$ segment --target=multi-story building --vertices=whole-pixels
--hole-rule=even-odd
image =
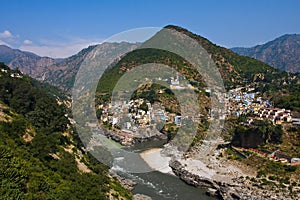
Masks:
[[[265,108],[261,108],[258,112],[258,116],[262,119],[264,120],[265,119],[272,121],[275,124],[279,124],[283,122],[291,122],[292,118],[291,115],[291,111],[289,110],[284,109],[280,108],[271,108],[263,107]]]

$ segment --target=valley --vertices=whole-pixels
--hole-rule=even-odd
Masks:
[[[208,199],[204,194],[220,199],[296,199],[300,197],[300,167],[299,120],[300,116],[299,85],[300,74],[281,71],[255,59],[239,55],[228,49],[215,45],[207,39],[178,26],[169,25],[164,28],[191,37],[202,46],[214,62],[223,79],[225,93],[210,88],[193,65],[183,58],[170,52],[154,49],[137,49],[138,43],[105,43],[84,49],[77,54],[65,59],[54,59],[42,57],[1,46],[0,57],[11,69],[1,63],[1,113],[1,133],[4,139],[0,143],[3,149],[0,159],[8,163],[2,165],[1,170],[17,169],[20,163],[25,163],[20,179],[15,179],[13,183],[17,189],[8,194],[4,188],[1,194],[35,198],[51,195],[57,199],[65,199],[64,195],[59,192],[61,187],[70,196],[81,199],[84,192],[86,199],[93,199],[95,195],[103,195],[99,198],[133,199],[133,195],[145,191],[161,199],[158,191],[150,192],[143,181],[152,179],[146,173],[134,176],[137,183],[132,192],[123,188],[121,179],[113,178],[118,171],[115,159],[109,151],[101,154],[101,139],[108,138],[116,142],[117,149],[138,146],[142,147],[148,143],[163,141],[158,146],[152,145],[146,148],[138,148],[134,150],[154,170],[161,174],[152,175],[162,181],[163,177],[171,183],[177,184],[174,174],[190,186],[182,186],[182,191],[191,190],[191,196],[201,195]],[[97,120],[84,125],[89,135],[83,139],[74,127],[82,122],[73,119],[71,94],[76,77],[82,63],[98,49],[101,55],[114,48],[125,48],[133,50],[127,54],[112,61],[112,65],[107,68],[98,83],[95,95],[95,114]],[[148,70],[158,74],[159,64],[170,66],[176,73],[154,77],[142,73],[137,77],[148,82],[138,84],[138,79],[132,80],[138,87],[133,89],[129,99],[112,102],[113,91],[122,77],[139,66],[148,63],[154,63]],[[188,92],[196,95],[199,111],[195,117],[182,112],[183,105],[175,92]],[[98,161],[90,152],[96,151],[100,145],[100,154],[111,162],[109,167]],[[219,103],[224,104],[224,108],[216,111],[211,105],[211,98],[214,94]],[[183,94],[186,107],[193,108],[192,96]],[[190,134],[194,126],[196,133],[189,144]],[[132,89],[131,81],[123,83],[123,87]],[[213,132],[208,132],[210,125],[217,120]],[[17,158],[16,164],[11,167],[9,163],[12,158]],[[130,91],[122,91],[117,95],[125,97]],[[81,188],[81,194],[75,193],[83,182],[87,184]],[[13,181],[9,174],[2,177],[9,181]],[[126,179],[132,177],[130,173],[125,173]],[[171,199],[177,192],[172,191]],[[102,183],[93,185],[91,181]],[[193,186],[202,190],[190,189]],[[24,155],[29,161],[22,160]],[[186,151],[179,150],[186,146]],[[159,160],[158,167],[155,158]],[[216,137],[215,132],[221,133]],[[176,136],[182,134],[180,138]]]

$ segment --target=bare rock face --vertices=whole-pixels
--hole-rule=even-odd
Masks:
[[[42,80],[44,75],[47,71],[51,69],[51,66],[55,65],[57,62],[57,60],[52,58],[46,57],[41,57],[33,53],[23,51],[15,49],[11,49],[11,48],[4,45],[0,45],[0,61],[5,63],[12,69],[18,69],[22,72],[29,75],[34,78],[37,79]]]
[[[219,199],[233,200],[237,200],[242,199],[242,193],[237,186],[238,185],[234,185],[224,182],[218,181],[197,175],[187,171],[184,167],[180,162],[176,160],[172,160],[170,163],[170,167],[172,168],[174,173],[182,180],[188,184],[196,187],[207,188],[206,195],[216,197]]]
[[[135,194],[133,197],[134,200],[152,200],[152,198],[146,195],[140,194]]]
[[[117,48],[126,48],[133,49],[138,45],[125,42],[120,43],[105,43],[98,45],[93,45],[81,50],[81,51],[74,55],[70,57],[63,59],[57,59],[46,57],[42,57],[30,52],[22,51],[17,49],[13,49],[9,47],[4,45],[0,45],[0,62],[4,62],[6,64],[12,69],[19,69],[23,73],[27,74],[34,78],[38,80],[47,82],[67,92],[71,90],[77,73],[83,61],[89,53],[91,53],[96,46],[98,51],[100,55],[102,51],[103,53],[111,49]]]
[[[184,165],[183,165],[177,160],[171,160],[169,164],[173,171],[175,175],[176,175],[182,180],[188,184],[196,187],[207,188],[206,195],[215,197],[222,200],[237,200],[241,199],[245,200],[252,199],[262,200],[269,199],[283,199],[287,200],[298,199],[299,195],[295,196],[290,196],[287,190],[285,191],[277,192],[263,188],[258,187],[249,180],[248,180],[243,177],[234,178],[233,183],[229,183],[224,181],[219,181],[205,177],[194,174],[186,170]]]
[[[218,190],[212,188],[208,188],[206,192],[207,197],[208,196],[210,196],[214,197],[218,195]]]

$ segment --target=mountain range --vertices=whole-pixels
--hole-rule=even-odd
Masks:
[[[231,50],[214,44],[210,41],[183,28],[170,25],[165,27],[185,34],[199,42],[211,57],[219,69],[223,79],[226,89],[240,87],[244,86],[248,83],[256,84],[260,85],[260,90],[264,93],[268,91],[268,98],[277,98],[282,95],[282,84],[290,82],[291,77],[275,68],[258,60],[244,56],[240,56]],[[123,42],[121,43],[105,43],[94,46],[90,46],[82,50],[78,53],[68,58],[62,59],[56,59],[45,57],[41,57],[29,52],[25,52],[0,45],[0,61],[4,62],[11,68],[17,68],[24,73],[28,74],[34,78],[51,84],[58,87],[64,91],[70,93],[72,87],[77,73],[82,62],[87,55],[97,46],[97,50],[103,52],[116,48],[118,46],[124,48],[134,49],[136,44]],[[147,58],[145,54],[137,53],[133,52],[128,54],[124,60],[123,67],[129,69],[137,64],[143,64],[147,63]],[[278,39],[284,41],[288,41],[296,46],[292,41],[296,41],[297,36],[284,36]],[[167,57],[156,62],[176,66],[176,59],[170,62]],[[285,96],[289,96],[292,92],[288,87],[284,92]],[[292,57],[291,59],[286,58],[285,61],[292,60],[293,63],[296,58]],[[274,41],[268,45],[273,47],[269,51],[276,49],[274,45],[271,45]],[[283,42],[287,47],[293,46]],[[281,52],[288,52],[288,50],[281,50]],[[297,51],[290,53],[292,56]],[[294,38],[293,40],[286,38]]]
[[[13,69],[17,68],[24,73],[25,73],[38,80],[45,81],[66,91],[69,91],[73,84],[75,76],[85,56],[94,49],[97,45],[90,46],[82,50],[74,55],[64,59],[55,59],[47,57],[42,57],[30,52],[22,51],[17,49],[13,49],[4,45],[0,45],[0,60]],[[274,68],[289,72],[300,72],[300,35],[295,34],[293,35],[285,35],[267,43],[250,48],[241,48],[243,47],[232,48],[231,50],[240,55],[246,56],[254,58],[274,67]],[[239,68],[241,58],[229,51],[228,49],[215,45],[208,40],[204,38],[191,33],[186,30],[185,32],[196,38],[210,54],[211,54],[217,65],[222,65],[221,72],[224,77],[227,77],[225,81],[230,81],[234,79],[240,78],[237,68]],[[106,43],[98,45],[102,52],[121,44]],[[120,45],[136,47],[136,45],[125,42]],[[252,69],[242,69],[247,71]],[[223,73],[227,71],[231,74]],[[252,59],[251,62],[255,62]]]
[[[278,69],[289,72],[300,72],[300,34],[287,34],[282,36],[264,44],[255,46],[250,48],[246,48],[240,47],[230,49],[239,54],[257,59],[266,63]]]
[[[55,59],[47,57],[41,57],[33,53],[10,48],[10,47],[4,45],[0,45],[0,61],[3,62],[13,69],[17,69],[17,68],[24,73],[28,74],[34,78],[41,80],[45,72],[51,69],[50,65],[51,66],[52,66],[56,64],[61,60],[59,59]]]
[[[244,56],[241,56],[228,49],[216,45],[205,38],[195,34],[181,27],[168,25],[166,28],[180,32],[194,39],[199,42],[213,60],[218,68],[223,79],[224,85],[227,90],[242,87],[250,88],[255,88],[255,92],[260,93],[262,97],[271,100],[274,106],[284,107],[290,109],[300,111],[299,92],[299,74],[291,74],[274,68],[258,60]],[[193,68],[188,62],[180,57],[169,52],[152,49],[144,50],[138,49],[127,54],[113,67],[108,69],[99,81],[99,85],[101,85],[101,89],[98,90],[99,97],[103,97],[105,99],[109,98],[110,94],[120,77],[136,66],[142,65],[148,63],[157,63],[164,64],[173,68],[185,76],[191,81],[196,81],[202,89],[203,82],[196,72],[194,73]],[[202,99],[204,103],[205,98]]]

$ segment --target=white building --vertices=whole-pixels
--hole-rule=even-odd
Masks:
[[[290,110],[287,110],[279,108],[268,108],[264,107],[259,110],[258,114],[260,118],[265,119],[271,120],[274,124],[276,123],[287,122],[291,122],[292,120],[291,114]]]

